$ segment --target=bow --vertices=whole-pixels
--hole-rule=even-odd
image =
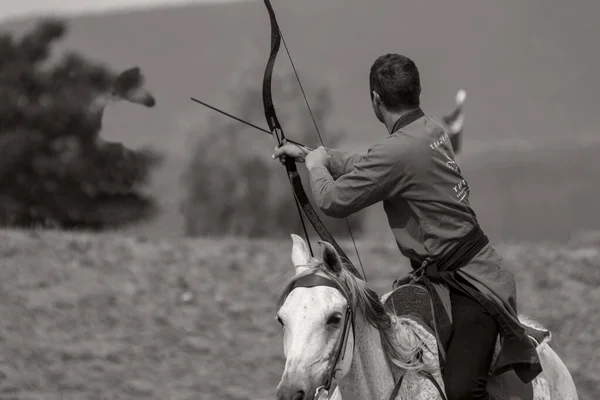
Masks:
[[[287,172],[295,197],[295,201],[302,224],[305,236],[312,256],[313,254],[305,223],[302,214],[302,210],[322,240],[330,243],[336,250],[340,256],[348,262],[348,267],[351,272],[358,277],[362,278],[358,271],[327,229],[313,208],[304,189],[301,178],[298,172],[295,161],[287,156],[285,164]],[[263,83],[263,102],[265,115],[270,132],[276,139],[280,147],[286,138],[276,114],[271,91],[271,81],[274,64],[281,44],[282,36],[270,0],[264,0],[265,5],[269,13],[271,26],[271,50],[264,74]],[[312,117],[312,113],[297,73],[294,66],[294,71],[301,88],[307,105]],[[366,279],[358,251],[356,251],[365,281]],[[352,234],[349,223],[346,218],[351,237]],[[317,129],[316,122],[313,116],[313,121]],[[356,245],[353,237],[352,240],[356,249]]]

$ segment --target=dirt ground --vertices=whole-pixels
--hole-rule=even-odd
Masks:
[[[279,290],[292,271],[290,259],[291,239],[285,238],[280,241],[251,241],[243,239],[154,240],[114,235],[69,235],[53,232],[0,231],[0,238],[0,399],[78,399],[174,399],[273,399],[283,364],[281,335],[274,317],[274,303]],[[600,339],[596,333],[600,322],[600,235],[587,235],[566,244],[536,244],[501,246],[497,247],[513,265],[518,278],[520,311],[532,316],[553,331],[555,348],[572,372],[582,399],[595,399],[600,397]],[[381,295],[389,289],[394,278],[405,271],[394,247],[361,241],[359,248],[377,262],[365,266],[371,284]]]

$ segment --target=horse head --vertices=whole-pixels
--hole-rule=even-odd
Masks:
[[[357,393],[361,399],[383,398],[394,390],[394,373],[401,369],[406,370],[419,368],[420,343],[408,325],[386,311],[376,292],[369,288],[366,282],[352,274],[331,244],[321,241],[321,259],[311,257],[304,239],[292,234],[293,245],[291,258],[295,269],[295,275],[285,286],[277,303],[277,319],[282,326],[285,369],[277,389],[278,400],[310,400],[327,396],[334,380],[343,391]]]
[[[342,274],[347,274],[337,253],[329,243],[322,242],[322,261],[311,257],[304,239],[292,234],[293,246],[291,258],[295,269],[295,275],[285,287],[277,305],[277,320],[282,326],[283,333],[284,353],[286,359],[285,370],[277,389],[278,400],[313,399],[317,389],[327,385],[331,371],[338,380],[346,375],[350,367],[354,345],[354,337],[352,329],[348,329],[348,325],[353,323],[350,300],[339,285]],[[305,284],[311,278],[316,285]],[[331,282],[331,286],[318,284],[320,279],[322,284]]]

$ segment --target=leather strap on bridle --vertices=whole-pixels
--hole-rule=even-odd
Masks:
[[[322,389],[329,391],[333,382],[334,376],[337,371],[338,362],[344,357],[349,335],[348,333],[351,326],[354,334],[354,321],[352,308],[348,302],[348,304],[344,318],[344,322],[341,335],[342,335],[338,343],[335,357],[328,369],[329,370],[327,380],[323,386],[317,388],[317,392]],[[308,274],[295,281],[291,289],[302,287],[309,288],[317,286],[322,286],[331,287],[339,291],[339,288],[334,281],[326,277],[316,274]]]
[[[334,376],[338,369],[337,366],[340,360],[344,359],[345,354],[349,335],[348,336],[349,329],[351,326],[354,334],[353,313],[350,306],[348,306],[346,312],[342,333],[342,336],[339,343],[335,358],[329,368],[329,371],[326,383],[323,387],[326,391],[329,391],[333,382]]]

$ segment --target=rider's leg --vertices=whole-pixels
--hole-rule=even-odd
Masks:
[[[487,391],[486,379],[489,373],[499,330],[497,322],[483,308],[479,303],[464,294],[451,290],[450,294],[453,322],[453,334],[448,346],[447,357],[443,375],[448,400],[464,400],[468,399],[487,400],[493,399]]]

